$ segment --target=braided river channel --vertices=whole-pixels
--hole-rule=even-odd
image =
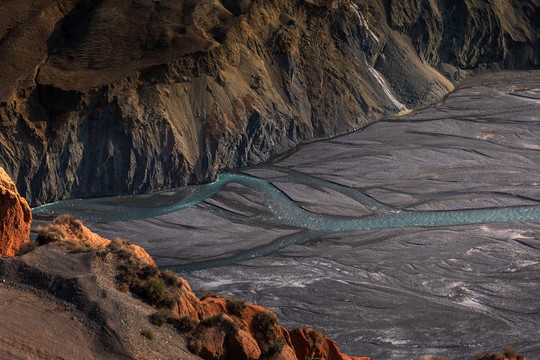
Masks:
[[[465,82],[437,105],[396,118],[385,118],[357,132],[328,140],[307,144],[266,164],[220,174],[216,182],[145,195],[62,201],[33,209],[34,227],[66,212],[83,220],[90,229],[107,238],[123,237],[145,248],[160,267],[173,269],[188,281],[199,296],[205,290],[242,298],[275,311],[281,324],[288,328],[309,327],[317,329],[338,342],[346,354],[384,359],[421,358],[424,354],[470,360],[476,352],[500,351],[507,343],[536,359],[540,354],[540,71],[483,75]]]

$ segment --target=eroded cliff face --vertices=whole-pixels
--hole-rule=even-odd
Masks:
[[[294,0],[245,1],[191,0],[105,0],[97,2],[85,0],[23,1],[9,0],[0,4],[0,163],[15,180],[21,193],[33,205],[65,198],[145,192],[211,180],[222,169],[256,164],[305,140],[348,132],[384,115],[426,105],[445,95],[468,71],[487,68],[529,68],[538,66],[540,1],[420,0]]]
[[[32,218],[31,210],[25,199],[20,196],[14,184],[1,166],[0,168],[0,257],[13,257],[22,245],[30,241],[29,235]]]

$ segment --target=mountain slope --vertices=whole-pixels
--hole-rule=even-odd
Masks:
[[[351,131],[386,114],[428,105],[448,93],[456,82],[474,71],[538,67],[540,1],[420,0],[272,0],[268,1],[168,0],[85,0],[21,1],[9,0],[0,4],[0,164],[14,179],[23,196],[33,205],[65,198],[145,192],[212,180],[222,169],[256,164],[309,139],[330,136]]]

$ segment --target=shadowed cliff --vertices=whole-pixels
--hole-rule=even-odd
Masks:
[[[540,5],[538,0],[485,2],[477,0],[444,1],[426,0],[391,1],[343,0],[273,0],[269,1],[167,0],[85,0],[23,1],[7,0],[0,7],[0,164],[14,179],[19,190],[32,206],[65,198],[145,192],[212,180],[222,169],[256,164],[307,140],[349,132],[384,115],[424,106],[446,95],[458,81],[476,71],[538,67]]]

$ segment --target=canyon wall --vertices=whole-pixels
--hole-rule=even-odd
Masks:
[[[220,170],[259,163],[304,141],[350,132],[384,115],[424,106],[444,96],[463,78],[478,70],[538,68],[540,41],[540,0],[405,0],[275,0],[259,1],[175,0],[5,0],[0,7],[0,163],[32,206],[67,198],[146,192],[212,180]]]

